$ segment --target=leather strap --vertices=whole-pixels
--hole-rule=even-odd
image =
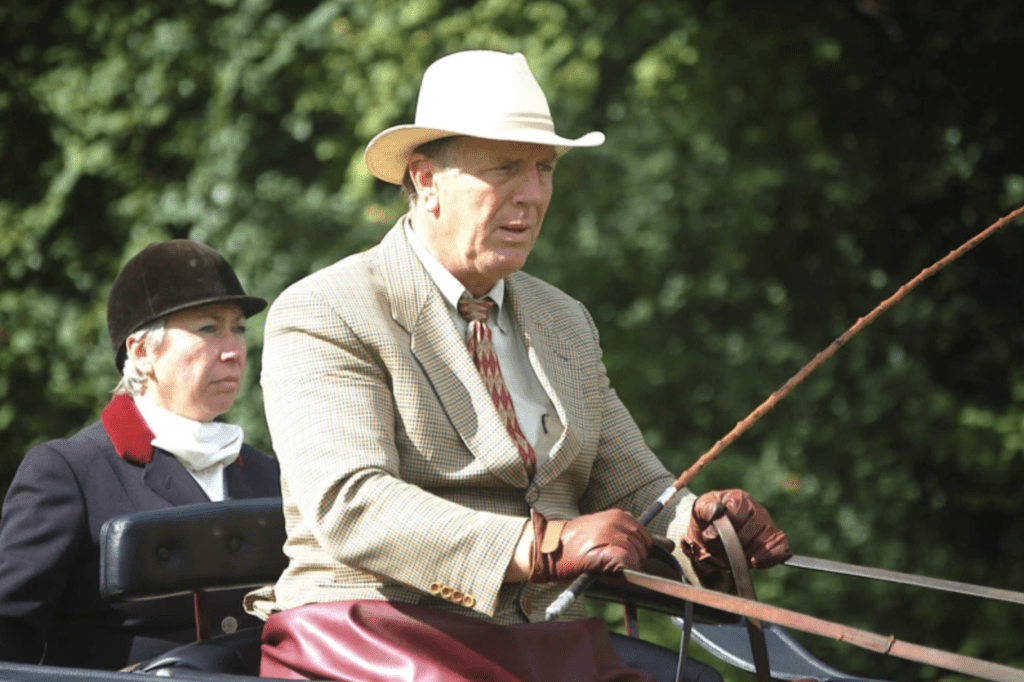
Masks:
[[[644,567],[646,571],[675,580],[684,580],[682,570],[678,562],[668,551],[655,546]],[[675,682],[681,682],[683,678],[694,616],[693,604],[688,601],[682,602],[683,618],[675,678]],[[627,598],[622,601],[625,633],[630,637],[639,638],[638,602]]]
[[[196,641],[201,641],[206,640],[209,636],[210,629],[209,616],[206,593],[200,590],[193,591],[194,611],[194,617],[196,636]]]
[[[1024,678],[1024,670],[963,655],[901,641],[892,635],[884,636],[771,605],[626,569],[618,575],[629,585],[647,589],[662,594],[744,616],[840,641],[881,654],[892,656],[995,682],[1021,682]]]
[[[540,550],[542,554],[548,554],[552,553],[558,549],[560,542],[561,534],[567,522],[566,520],[549,520],[544,531],[544,536],[541,542],[541,548]]]
[[[638,609],[636,604],[632,602],[623,603],[623,613],[625,634],[636,639],[640,637],[639,630],[638,613]]]
[[[712,520],[725,549],[730,567],[739,595],[752,601],[757,601],[745,554],[739,539],[727,514],[723,513]],[[770,682],[771,678],[767,647],[761,621],[757,619],[748,617],[746,623],[758,682]]]

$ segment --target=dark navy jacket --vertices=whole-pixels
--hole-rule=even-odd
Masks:
[[[22,461],[10,487],[0,517],[0,660],[109,669],[116,669],[151,658],[175,646],[195,639],[192,600],[189,596],[114,606],[99,598],[99,530],[105,521],[120,514],[210,501],[206,494],[175,457],[148,444],[153,437],[130,397],[117,395],[103,412],[103,418],[68,439],[51,441],[32,448]],[[280,496],[280,474],[276,460],[245,444],[237,461],[223,470],[227,495],[231,499]],[[241,601],[246,589],[210,594],[211,633],[262,623],[242,610]]]

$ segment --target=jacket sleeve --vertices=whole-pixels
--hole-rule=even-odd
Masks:
[[[581,303],[580,308],[593,336],[596,352],[592,375],[599,385],[602,409],[598,449],[587,490],[581,500],[581,511],[592,512],[610,508],[620,508],[628,511],[638,518],[674,483],[676,476],[668,471],[646,444],[641,431],[611,386],[602,361],[598,332],[587,310]],[[667,503],[665,509],[652,520],[648,527],[652,534],[669,538],[678,544],[688,528],[692,508],[696,496],[685,487]],[[686,570],[689,562],[678,550],[675,554]]]
[[[32,449],[22,461],[7,494],[0,523],[0,660],[36,663],[41,659],[48,627],[69,575],[75,570],[83,539],[89,537],[83,500],[74,472],[62,455],[49,443]]]
[[[423,480],[432,474],[419,471],[412,477],[407,450],[415,446],[407,441],[399,443],[398,423],[418,416],[396,414],[392,372],[395,363],[408,362],[412,356],[389,343],[367,343],[368,336],[394,333],[399,338],[403,333],[391,319],[353,312],[359,301],[345,301],[345,311],[337,309],[338,295],[325,296],[311,286],[290,288],[271,307],[266,327],[262,379],[267,418],[289,497],[326,555],[346,566],[427,593],[438,578],[475,598],[474,610],[493,615],[504,573],[526,519],[476,510],[439,497],[408,480]],[[415,452],[420,461],[432,453]],[[363,303],[373,306],[372,293]]]

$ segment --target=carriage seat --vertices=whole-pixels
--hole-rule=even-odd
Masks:
[[[245,587],[255,587],[275,582],[288,563],[282,549],[286,536],[280,498],[263,498],[198,504],[135,513],[112,518],[100,530],[100,593],[110,601],[134,601],[192,593],[196,601],[197,642],[184,645],[142,664],[137,670],[150,673],[165,670],[196,670],[237,675],[259,675],[261,628],[255,627],[209,638],[202,598],[209,591]],[[627,665],[647,670],[660,682],[674,682],[678,653],[634,637],[611,633],[617,650]],[[712,668],[696,661],[688,661],[684,675],[685,682],[721,682],[721,676]]]
[[[260,655],[260,628],[246,628],[230,634],[208,637],[209,625],[204,603],[206,592],[226,589],[251,588],[274,583],[288,564],[283,551],[285,533],[281,497],[234,500],[181,506],[117,516],[105,522],[100,531],[100,595],[111,602],[127,602],[189,594],[194,596],[197,642],[174,649],[140,666],[142,670],[178,668],[243,675],[258,675]]]

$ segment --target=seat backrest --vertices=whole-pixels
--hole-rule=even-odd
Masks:
[[[288,564],[282,547],[286,538],[281,497],[213,502],[140,512],[114,517],[103,524],[100,534],[100,594],[106,599],[117,602],[129,602],[204,591],[248,587],[274,583]]]

